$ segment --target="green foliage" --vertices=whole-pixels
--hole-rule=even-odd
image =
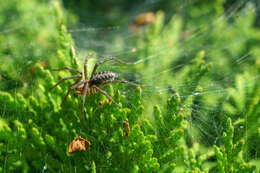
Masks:
[[[79,50],[64,24],[69,17],[75,21],[74,15],[69,14],[57,0],[46,1],[12,0],[0,5],[0,145],[0,168],[0,172],[141,172],[185,172],[189,173],[224,172],[253,172],[259,168],[260,138],[259,118],[260,110],[259,102],[260,94],[259,74],[260,70],[259,52],[260,32],[253,24],[255,18],[254,7],[248,4],[239,10],[236,15],[229,17],[219,17],[225,15],[224,0],[218,0],[207,2],[197,0],[193,6],[189,6],[187,15],[183,16],[177,13],[174,17],[165,16],[162,11],[157,12],[153,24],[138,28],[128,41],[136,47],[136,52],[127,57],[137,63],[132,71],[146,87],[132,89],[125,94],[126,87],[120,84],[110,85],[103,88],[123,107],[119,108],[98,92],[86,98],[84,121],[80,118],[81,100],[70,94],[62,107],[61,103],[71,81],[67,81],[51,90],[50,89],[59,79],[73,75],[66,71],[54,71],[50,69],[67,66],[82,70],[81,53],[75,53]],[[79,135],[89,141],[91,145],[87,151],[68,154],[69,143]],[[173,10],[178,2],[166,2]],[[125,123],[127,119],[130,127],[129,133]],[[67,6],[73,2],[68,0],[64,2]],[[113,43],[121,43],[118,37]],[[122,20],[116,22],[121,23],[127,16],[122,16]],[[84,55],[89,52],[93,50],[85,50]],[[88,2],[79,1],[81,5]],[[123,43],[119,49],[124,50]],[[9,28],[17,30],[13,33]]]
[[[187,153],[185,153],[186,158],[185,156],[187,167],[189,168],[188,171],[185,172],[190,173],[206,173],[210,171],[206,168],[206,169],[202,167],[203,165],[206,161],[210,155],[212,153],[206,153],[208,154],[200,155],[198,158],[195,153],[191,148]]]
[[[23,170],[27,172],[29,167],[31,171],[39,172],[45,166],[53,172],[60,170],[68,172],[75,167],[78,171],[89,170],[101,172],[105,172],[129,170],[147,172],[158,170],[159,166],[157,160],[153,155],[153,148],[150,140],[146,139],[137,122],[142,113],[142,107],[140,97],[133,97],[132,101],[134,109],[126,107],[120,109],[103,98],[98,94],[92,98],[88,98],[86,120],[80,120],[78,115],[79,109],[79,102],[75,99],[69,97],[64,107],[60,107],[61,99],[67,87],[65,85],[59,86],[51,92],[47,89],[55,83],[54,78],[50,72],[37,65],[36,68],[36,75],[45,80],[38,83],[35,89],[35,94],[26,99],[22,96],[18,94],[13,96],[5,92],[0,92],[1,104],[9,110],[13,112],[12,116],[8,117],[6,121],[1,119],[1,144],[7,146],[1,152],[1,162],[5,162],[4,168],[7,172]],[[74,154],[70,156],[67,151],[68,145],[76,136],[83,136],[92,143],[89,151]],[[115,97],[117,102],[125,102],[120,99],[125,97],[118,91],[110,88],[110,94]],[[130,136],[126,138],[123,122],[128,118],[131,129]],[[137,87],[136,95],[140,95],[141,90]],[[102,107],[98,102],[103,99]]]
[[[0,64],[0,73],[7,82],[0,84],[0,88],[3,90],[11,90],[21,86],[25,83],[29,86],[33,86],[33,76],[31,75],[34,70],[33,66],[36,62],[40,62],[44,67],[53,64],[57,64],[57,55],[56,53],[60,38],[58,38],[59,32],[57,28],[60,24],[65,22],[66,19],[59,1],[53,0],[46,3],[45,1],[27,0],[19,1],[21,0],[11,0],[7,2],[1,0],[0,14],[4,14],[0,16],[0,57],[1,55]],[[70,42],[62,42],[68,44]]]
[[[146,121],[142,127],[145,134],[149,139],[153,139],[152,143],[154,147],[154,155],[158,160],[161,167],[161,172],[170,172],[176,167],[177,163],[181,160],[183,153],[184,148],[183,143],[180,142],[184,135],[184,131],[186,127],[185,124],[184,113],[180,111],[179,107],[180,105],[180,98],[177,94],[168,99],[168,103],[167,113],[163,114],[158,106],[154,106],[154,110],[153,115],[154,119],[154,123],[153,125]]]
[[[218,172],[224,173],[227,172],[234,173],[241,172],[254,172],[255,166],[254,166],[250,163],[246,163],[243,158],[241,154],[241,152],[243,149],[245,143],[246,142],[242,139],[238,141],[234,141],[234,128],[232,124],[232,122],[230,118],[228,118],[227,123],[227,131],[223,133],[223,143],[222,148],[215,146],[214,147],[217,159],[217,162]]]
[[[181,25],[181,20],[177,17],[170,21],[168,25],[164,27],[164,15],[162,12],[158,12],[155,19],[154,23],[148,28],[139,34],[135,41],[134,39],[133,41],[138,48],[142,48],[136,54],[137,59],[136,60],[138,65],[136,67],[136,72],[144,76],[143,83],[147,83],[152,86],[156,85],[159,88],[167,86],[172,86],[174,82],[174,79],[171,73],[165,73],[162,75],[158,74],[158,70],[160,72],[166,69],[171,68],[171,65],[178,52],[178,42],[180,33]],[[155,95],[150,101],[157,103],[161,103],[165,101],[167,97],[165,95],[161,96],[163,97]],[[156,89],[150,88],[151,92],[156,92]],[[158,57],[156,56],[160,53]],[[150,80],[154,78],[154,80]],[[145,35],[146,36],[140,36]],[[160,64],[160,66],[157,65]]]
[[[258,133],[259,133],[257,129],[260,126],[259,121],[259,117],[260,111],[259,106],[260,92],[259,81],[257,81],[251,76],[247,73],[237,76],[236,80],[236,84],[235,88],[231,88],[228,90],[229,98],[227,102],[223,103],[223,107],[226,113],[232,117],[232,119],[236,120],[234,123],[236,131],[235,135],[235,139],[241,138],[241,136],[245,137],[249,139],[246,145],[246,149],[248,153],[257,154],[260,150],[258,143],[260,139]]]

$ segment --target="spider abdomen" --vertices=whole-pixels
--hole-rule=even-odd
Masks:
[[[112,72],[108,72],[104,71],[103,72],[99,72],[94,74],[90,81],[91,84],[93,85],[97,85],[98,86],[103,84],[101,83],[107,82],[105,81],[113,80],[119,76],[118,74]]]

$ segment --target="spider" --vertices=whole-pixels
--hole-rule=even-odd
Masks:
[[[66,70],[75,73],[79,74],[77,75],[76,75],[64,78],[59,81],[53,86],[50,89],[54,88],[63,82],[67,80],[73,79],[77,79],[76,82],[69,86],[69,88],[63,100],[61,105],[63,105],[66,100],[66,99],[71,91],[74,90],[74,97],[76,97],[80,94],[82,95],[81,100],[81,111],[82,119],[84,119],[84,107],[86,95],[87,96],[91,94],[95,94],[97,91],[104,95],[111,101],[118,106],[121,107],[120,105],[113,100],[111,96],[108,95],[105,91],[100,88],[104,86],[105,85],[111,83],[119,83],[128,84],[134,86],[142,86],[125,80],[114,80],[120,76],[116,73],[104,71],[100,72],[96,72],[97,68],[102,64],[108,61],[115,61],[124,64],[132,64],[134,63],[125,62],[114,57],[109,57],[97,62],[95,65],[90,77],[90,79],[88,79],[87,66],[88,58],[94,55],[90,54],[86,57],[84,64],[84,77],[81,71],[69,67],[65,67],[57,69],[53,69],[53,71],[57,71]]]

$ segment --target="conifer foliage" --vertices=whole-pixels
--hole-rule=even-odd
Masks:
[[[83,71],[80,59],[84,59],[67,28],[66,21],[71,20],[75,23],[77,18],[62,7],[62,3],[56,0],[48,1],[11,0],[0,4],[0,172],[137,172],[159,172],[163,173],[174,172],[200,173],[213,172],[253,172],[259,170],[260,112],[260,84],[259,80],[260,64],[260,49],[256,45],[260,42],[259,31],[253,24],[254,15],[252,4],[248,4],[240,11],[243,15],[230,21],[225,18],[217,18],[225,13],[223,0],[217,0],[206,5],[201,1],[190,7],[187,16],[176,15],[168,19],[162,11],[155,12],[152,22],[133,31],[135,35],[129,39],[129,44],[137,46],[132,57],[128,58],[137,62],[130,72],[136,75],[132,78],[144,85],[140,87],[130,87],[120,84],[110,84],[103,89],[122,107],[115,105],[99,92],[86,97],[84,121],[81,117],[81,98],[70,94],[65,102],[61,104],[70,84],[74,81],[69,80],[50,90],[61,78],[74,75],[67,71],[53,71],[52,69],[66,66]],[[209,30],[207,37],[195,37],[188,42],[193,27],[198,24],[203,24],[204,31]],[[239,66],[234,66],[235,60],[229,57],[238,57],[244,54],[249,51],[250,60]],[[213,27],[207,22],[212,20],[221,19]],[[220,89],[221,94],[210,88],[211,84],[215,84],[213,89]],[[192,47],[185,57],[182,51]],[[172,70],[174,66],[182,67],[177,70]],[[170,8],[175,3],[167,2]],[[224,33],[219,32],[224,28],[228,30]],[[251,38],[246,42],[241,42],[245,38]],[[158,88],[163,89],[167,92],[159,92]],[[233,80],[227,85],[227,79]],[[120,49],[124,50],[124,46],[119,45]],[[189,22],[193,14],[194,20]],[[214,45],[219,48],[210,49]],[[86,50],[87,54],[94,50]],[[205,42],[212,45],[204,46]],[[15,16],[10,19],[10,13]]]

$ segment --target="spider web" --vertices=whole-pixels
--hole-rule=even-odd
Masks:
[[[241,44],[250,41],[249,38],[241,38],[238,43],[235,42],[233,45],[225,45],[225,43],[221,46],[216,44],[202,45],[196,48],[192,47],[188,44],[199,38],[207,38],[210,33],[210,28],[200,24],[196,28],[192,28],[192,32],[186,40],[178,45],[179,52],[172,66],[165,68],[159,63],[164,54],[166,54],[169,49],[168,45],[155,46],[156,53],[135,60],[135,53],[142,50],[144,47],[138,47],[129,42],[139,34],[130,31],[129,26],[134,19],[136,15],[142,12],[151,11],[155,10],[160,0],[146,0],[143,4],[139,4],[130,12],[129,19],[123,24],[115,26],[108,26],[104,27],[100,22],[93,23],[81,23],[74,26],[69,26],[69,32],[71,33],[76,44],[75,48],[78,54],[77,58],[83,65],[84,58],[88,53],[93,51],[97,53],[97,59],[90,60],[90,71],[96,61],[100,60],[104,57],[113,56],[129,62],[133,62],[135,65],[124,65],[113,62],[106,63],[101,66],[98,71],[112,71],[116,72],[126,79],[136,83],[141,83],[148,86],[141,91],[145,99],[154,96],[160,97],[169,96],[169,86],[164,86],[158,85],[154,82],[164,75],[170,75],[174,76],[174,74],[193,63],[194,59],[187,57],[200,49],[206,52],[212,52],[206,56],[210,57],[215,57],[212,50],[221,51],[227,49],[235,44]],[[222,136],[223,130],[223,124],[217,124],[216,120],[216,115],[223,114],[220,110],[219,113],[215,106],[209,103],[197,104],[195,103],[190,106],[182,105],[186,109],[190,109],[193,115],[189,120],[189,127],[190,131],[195,129],[200,132],[192,137],[193,140],[208,145],[216,144]],[[219,70],[222,64],[220,62],[213,65],[211,71],[218,75],[218,79],[213,78],[209,80],[200,82],[200,86],[204,89],[200,92],[192,92],[184,95],[180,95],[181,98],[187,98],[191,96],[213,96],[217,99],[229,97],[228,92],[230,88],[234,88],[236,83],[235,76],[242,72],[232,72],[224,73]],[[255,4],[254,1],[240,0],[235,3],[227,9],[225,15],[219,16],[217,21],[209,21],[208,25],[215,26],[220,23],[235,17],[238,18],[248,15],[242,11],[253,11],[260,8],[259,4]],[[255,52],[249,51],[240,56],[231,56],[234,68],[242,68],[249,62],[251,62]],[[195,1],[187,0],[180,4],[177,11],[169,12],[165,12],[166,17],[166,21],[177,16],[187,13],[187,8],[194,5]],[[157,62],[157,67],[154,67],[157,73],[153,75],[133,73],[135,66],[146,63]],[[16,25],[18,26],[0,29],[0,34],[10,33],[22,29],[25,25]],[[175,90],[183,87],[192,87],[194,83],[179,82],[175,82],[171,85]],[[125,87],[122,92],[130,97],[132,91],[132,87]],[[223,28],[223,32],[228,31],[236,24],[232,23]],[[1,108],[1,116],[5,117],[8,111],[6,108]],[[252,88],[254,83],[248,82],[246,88]],[[255,81],[259,81],[260,74],[253,76]],[[164,103],[154,101],[154,104],[164,105]],[[23,71],[17,67],[19,76]],[[47,168],[46,164],[41,172],[45,172]],[[31,90],[32,96],[34,93],[33,88],[27,88]],[[176,62],[183,57],[184,61]],[[34,47],[33,42],[32,45],[24,45]],[[103,18],[96,16],[99,20]],[[29,61],[24,64],[32,63]],[[16,83],[17,87],[20,83]],[[9,79],[5,79],[7,82]],[[210,124],[206,123],[213,122]]]
[[[140,58],[136,61],[132,61],[135,52],[142,51],[143,47],[138,47],[128,42],[133,38],[136,37],[136,33],[130,31],[129,26],[139,12],[154,11],[157,1],[147,1],[143,4],[138,4],[139,8],[134,8],[129,17],[129,21],[122,25],[114,26],[100,27],[94,23],[88,24],[92,27],[78,26],[74,26],[69,29],[76,43],[77,49],[82,54],[86,54],[87,50],[93,50],[98,53],[98,60],[111,55],[127,61],[133,62],[137,65],[149,62],[158,62],[155,69],[158,69],[154,75],[144,74],[139,75],[130,71],[135,67],[122,65],[115,63],[104,64],[100,69],[103,70],[116,71],[127,79],[137,83],[146,82],[142,84],[149,86],[148,88],[143,88],[143,94],[144,98],[148,99],[154,95],[159,96],[169,95],[169,86],[160,86],[153,83],[163,75],[176,73],[180,70],[193,63],[194,59],[187,57],[197,50],[203,50],[208,53],[206,57],[214,57],[214,52],[223,51],[237,44],[242,44],[250,41],[250,38],[242,38],[236,41],[231,45],[219,45],[215,44],[201,45],[195,48],[187,45],[197,39],[206,38],[210,35],[211,31],[207,26],[210,25],[213,27],[218,25],[223,22],[232,20],[232,18],[240,18],[246,16],[246,12],[256,10],[260,6],[252,1],[241,0],[236,2],[227,9],[225,14],[220,16],[214,21],[209,21],[206,27],[202,24],[193,29],[188,38],[177,47],[181,49],[175,60],[182,58],[186,59],[180,63],[175,62],[171,68],[164,68],[160,65],[160,61],[163,56],[169,49],[168,45],[163,45],[152,47],[157,50],[155,54],[152,54],[146,57]],[[211,146],[218,143],[222,137],[224,124],[220,124],[216,120],[220,115],[228,117],[223,111],[216,109],[217,105],[213,105],[206,102],[202,104],[195,103],[190,106],[182,105],[186,109],[190,109],[193,115],[190,119],[189,129],[191,131],[195,130],[198,133],[190,138],[196,142]],[[234,72],[232,71],[223,73],[220,69],[223,64],[222,62],[215,62],[211,70],[218,75],[218,78],[200,82],[200,86],[204,89],[200,92],[192,92],[181,96],[181,98],[187,98],[191,96],[213,96],[217,99],[230,97],[228,91],[236,86],[236,80],[235,76],[242,73],[241,71]],[[231,55],[232,65],[236,68],[241,68],[252,61],[252,56],[256,55],[250,50],[240,56]],[[193,6],[196,1],[186,1],[179,6],[178,11],[170,12],[166,12],[166,20],[187,13],[188,7]],[[192,87],[193,83],[179,82],[174,82],[172,85],[173,88]],[[227,27],[223,28],[223,32],[227,32],[234,27],[235,23],[230,23]],[[131,91],[128,87],[124,88],[124,92],[131,96]],[[101,39],[90,38],[94,35],[101,33]],[[248,82],[246,86],[248,88],[254,87],[252,82]],[[259,80],[260,74],[253,76],[255,81]],[[157,102],[156,104],[162,105],[166,103]],[[111,44],[112,41],[116,44]],[[246,128],[242,126],[239,128]]]

